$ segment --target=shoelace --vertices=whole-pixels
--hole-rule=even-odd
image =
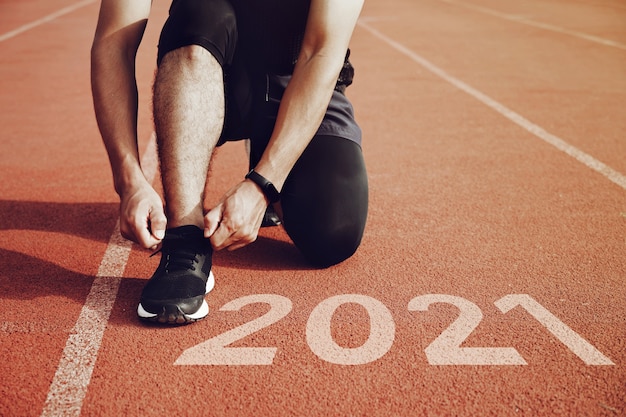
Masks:
[[[161,248],[153,253],[151,257],[156,255],[158,253],[162,253],[165,258],[165,268],[167,272],[170,272],[183,270],[196,270],[196,264],[199,262],[197,253],[181,248],[176,248],[175,250],[167,251],[170,253],[163,253],[163,249]]]

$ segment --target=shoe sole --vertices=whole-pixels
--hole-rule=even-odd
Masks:
[[[163,324],[186,324],[195,322],[202,319],[208,315],[209,309],[207,302],[204,299],[201,306],[196,312],[189,314],[182,312],[179,306],[175,304],[170,304],[164,305],[160,313],[152,313],[145,310],[141,304],[138,305],[137,312],[138,317],[143,320],[153,322],[157,322]],[[215,286],[215,279],[211,270],[206,282],[205,295],[209,293]]]

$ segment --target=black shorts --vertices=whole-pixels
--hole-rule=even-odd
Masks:
[[[256,152],[262,152],[273,130],[280,101],[291,76],[284,62],[271,62],[255,54],[256,50],[269,48],[252,47],[249,39],[271,39],[272,27],[264,28],[248,15],[243,15],[246,0],[174,0],[170,8],[170,15],[163,28],[159,42],[158,63],[170,51],[187,45],[198,45],[208,50],[223,67],[226,97],[226,116],[220,144],[231,140],[251,139]],[[353,108],[343,91],[350,81],[340,83],[334,92],[323,120],[316,135],[341,137],[361,145],[361,131],[355,120]],[[292,62],[295,45],[301,38],[301,33],[294,27],[292,43],[282,41],[285,56]],[[292,15],[308,11],[308,0],[290,0],[285,3],[300,9],[286,11]],[[257,8],[264,3],[273,4],[276,11],[276,0],[253,0]],[[281,40],[291,35],[279,32]],[[295,20],[302,22],[307,21],[305,16]],[[278,55],[274,50],[271,56]]]

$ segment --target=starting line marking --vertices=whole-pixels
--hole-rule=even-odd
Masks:
[[[357,24],[368,32],[426,69],[479,101],[537,137],[577,160],[593,170],[599,173],[626,191],[626,176],[586,153],[540,127],[487,95],[454,77],[402,44],[392,39],[375,29],[363,20],[359,20]]]
[[[72,12],[78,9],[95,2],[97,0],[84,0],[75,4],[68,6],[35,21],[29,23],[21,26],[16,29],[0,35],[0,42],[7,40],[36,27],[54,20],[59,17]]]
[[[116,299],[121,281],[133,244],[121,237],[118,219],[88,296],[75,325],[67,341],[47,396],[41,416],[80,416],[82,404],[88,388],[99,350],[109,317]],[[156,136],[153,134],[143,154],[141,162],[146,178],[151,182],[157,174]]]

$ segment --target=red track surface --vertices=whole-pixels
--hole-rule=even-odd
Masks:
[[[626,155],[626,8],[620,1],[368,0],[352,43],[357,82],[348,90],[364,131],[371,192],[370,217],[362,247],[352,259],[327,270],[308,270],[281,229],[264,230],[258,242],[236,253],[220,253],[214,258],[217,287],[209,296],[210,318],[191,326],[165,329],[141,324],[134,318],[138,295],[158,260],[122,241],[116,232],[117,201],[93,115],[89,85],[89,48],[97,14],[97,3],[68,0],[32,0],[0,4],[0,176],[0,416],[78,415],[91,416],[204,415],[622,415],[626,414]],[[152,135],[149,105],[158,31],[169,4],[158,1],[138,58],[141,98],[139,133],[144,150]],[[233,143],[218,151],[212,184],[211,200],[244,175],[243,147]],[[227,340],[230,330],[270,311],[282,315]],[[231,310],[220,309],[233,300],[240,300]],[[149,151],[144,158],[149,169],[153,156]]]

